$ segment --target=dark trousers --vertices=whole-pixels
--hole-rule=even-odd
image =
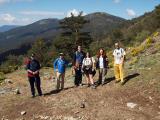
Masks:
[[[79,70],[75,70],[75,78],[74,83],[77,87],[78,86],[82,83],[82,74],[81,69]]]
[[[32,95],[34,96],[35,94],[35,86],[36,86],[38,93],[41,97],[42,94],[41,87],[40,88],[41,84],[41,81],[39,76],[35,76],[37,77],[28,77],[29,79],[30,86]]]

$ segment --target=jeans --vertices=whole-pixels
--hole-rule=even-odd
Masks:
[[[36,86],[38,93],[41,97],[42,94],[41,87],[40,88],[41,84],[41,81],[39,76],[35,76],[37,77],[28,77],[29,79],[30,86],[32,95],[35,96],[35,86]]]
[[[99,68],[99,84],[106,82],[105,81],[105,76],[107,73],[107,68]]]
[[[79,70],[75,69],[75,78],[74,83],[77,87],[78,86],[82,83],[82,74],[81,69],[77,69]]]

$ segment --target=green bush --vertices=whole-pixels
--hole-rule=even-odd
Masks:
[[[153,35],[153,37],[157,37],[159,34],[159,32],[154,32]]]
[[[0,84],[5,78],[5,76],[3,72],[0,72]]]
[[[153,39],[150,37],[149,36],[146,40],[146,46],[147,48],[150,47],[153,42]]]
[[[138,57],[133,57],[131,61],[130,60],[129,65],[133,65],[138,62]]]
[[[136,39],[135,37],[136,41],[142,42],[150,33],[151,32],[145,30],[137,34]]]
[[[143,52],[145,48],[143,45],[140,46],[136,48],[133,48],[131,51],[131,55],[133,56],[137,56],[138,54]]]

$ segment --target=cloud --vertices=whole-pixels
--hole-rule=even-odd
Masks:
[[[23,11],[21,12],[20,13],[20,14],[25,15],[34,16],[32,15],[37,16],[51,16],[49,17],[54,16],[64,16],[64,13],[63,12],[59,12],[45,11]]]
[[[32,2],[34,0],[0,0],[0,4],[3,4],[15,2]]]
[[[127,9],[126,11],[128,15],[128,16],[132,17],[132,18],[137,16],[136,12],[132,9]]]
[[[14,24],[19,25],[25,25],[30,24],[36,21],[32,20],[34,19],[28,18],[23,18],[21,19],[16,19],[14,23]]]
[[[34,20],[30,18],[25,17],[23,18],[18,18],[13,15],[9,14],[11,13],[8,13],[4,14],[0,14],[0,25],[14,25],[12,24],[19,25],[26,25],[31,23],[35,21],[36,20]]]
[[[0,23],[4,23],[9,24],[14,22],[16,18],[10,14],[8,13],[4,14],[1,14],[0,17]]]
[[[122,1],[120,0],[113,0],[114,3],[120,3]]]
[[[80,12],[78,10],[74,9],[69,11],[68,10],[66,17],[71,17],[71,12],[74,16],[78,16]],[[83,13],[83,16],[87,14],[85,13]]]
[[[2,4],[10,2],[10,0],[0,0],[0,4]]]

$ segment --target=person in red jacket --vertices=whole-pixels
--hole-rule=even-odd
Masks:
[[[40,66],[39,61],[35,59],[35,55],[33,53],[30,58],[30,60],[27,65],[27,67],[28,77],[31,89],[32,97],[32,98],[35,97],[35,86],[36,86],[38,93],[39,96],[42,96],[42,91],[40,86],[41,84],[40,75],[39,77]]]

